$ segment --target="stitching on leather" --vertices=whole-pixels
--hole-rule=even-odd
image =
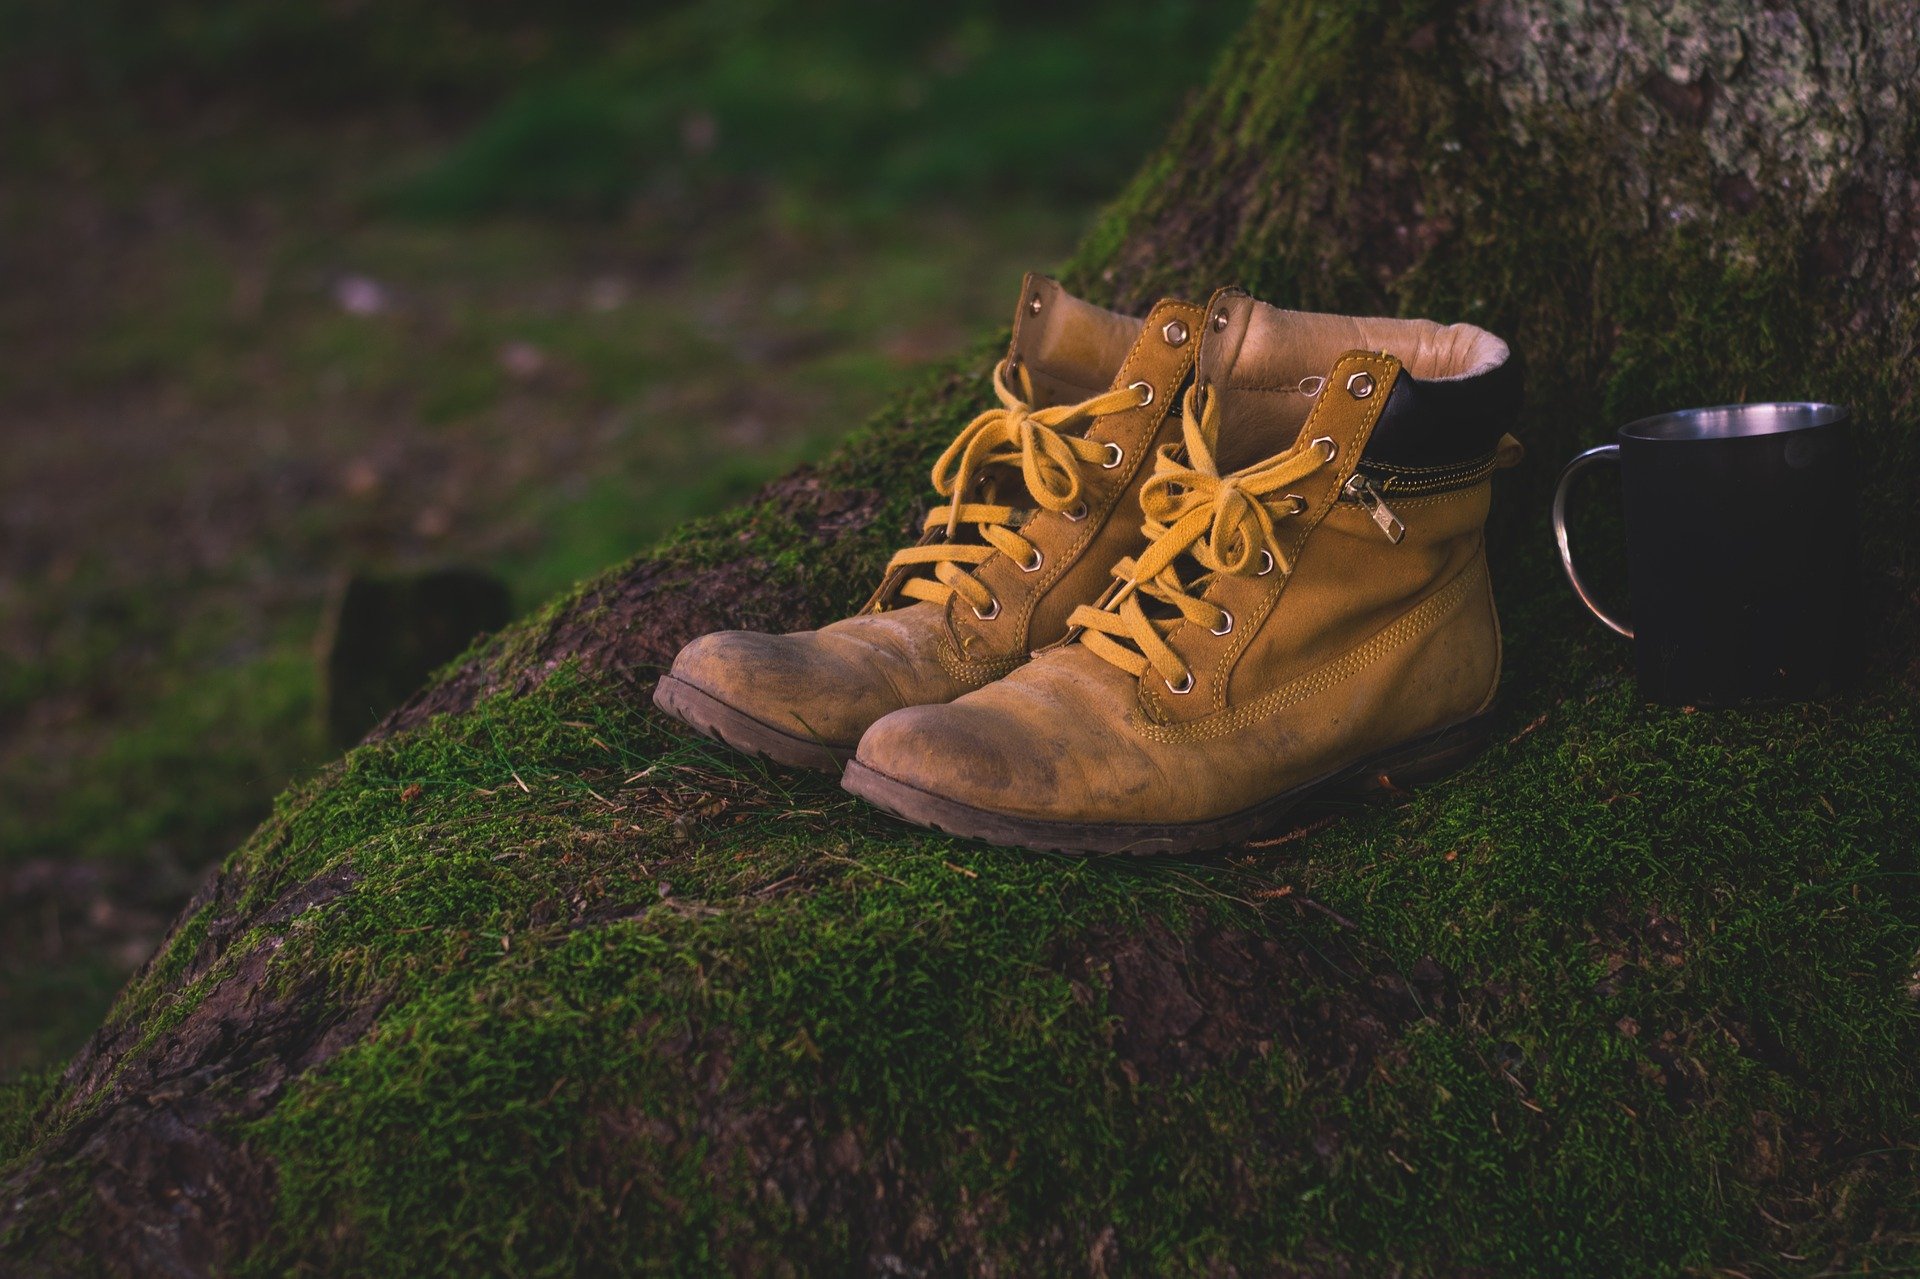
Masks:
[[[1411,499],[1427,496],[1442,495],[1474,488],[1484,479],[1491,475],[1491,471],[1475,475],[1471,474],[1463,477],[1464,483],[1451,482],[1442,480],[1411,481],[1401,484],[1394,480],[1389,480],[1378,486],[1379,491],[1384,498],[1402,498]]]
[[[1409,497],[1393,501],[1392,505],[1395,511],[1446,504],[1476,493],[1484,483],[1444,493],[1424,496]]]
[[[1179,743],[1205,740],[1230,734],[1347,680],[1386,655],[1423,634],[1451,615],[1485,574],[1484,557],[1480,555],[1461,571],[1451,582],[1355,648],[1225,715],[1177,725],[1165,725],[1136,722],[1134,726],[1149,738],[1162,743]]]
[[[937,648],[937,656],[944,671],[958,683],[976,688],[1003,677],[1025,663],[1028,658],[1025,654],[986,661],[974,661],[961,656],[954,650],[950,641],[943,638]]]

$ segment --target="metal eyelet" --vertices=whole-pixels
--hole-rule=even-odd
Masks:
[[[1061,513],[1065,519],[1071,522],[1078,522],[1085,519],[1089,512],[1085,501],[1079,501],[1071,508]]]
[[[972,610],[977,619],[984,621],[990,621],[998,617],[1001,611],[1001,606],[998,598],[992,598],[990,610],[984,613],[976,608]]]
[[[1224,624],[1217,628],[1208,628],[1211,634],[1218,636],[1224,636],[1231,633],[1234,627],[1234,616],[1229,610],[1221,609],[1224,616]]]
[[[1271,573],[1276,565],[1273,557],[1269,551],[1262,549],[1260,555],[1262,567],[1256,572],[1255,576],[1265,576]]]
[[[1312,446],[1317,447],[1324,446],[1324,462],[1332,462],[1337,456],[1338,450],[1335,442],[1331,437],[1323,436],[1310,441]]]
[[[1184,344],[1190,336],[1187,325],[1182,320],[1174,319],[1167,323],[1163,329],[1163,336],[1168,345],[1176,348]]]
[[[1308,508],[1309,503],[1305,498],[1297,494],[1290,493],[1286,495],[1286,499],[1290,504],[1290,514],[1297,515],[1304,513]]]
[[[1141,407],[1149,406],[1154,402],[1155,394],[1153,386],[1145,381],[1137,381],[1129,384],[1129,389],[1142,392]]]
[[[1195,683],[1193,672],[1189,671],[1184,674],[1184,683],[1176,686],[1172,681],[1163,681],[1170,692],[1176,695],[1183,695],[1191,692]]]
[[[1030,562],[1018,565],[1023,572],[1031,573],[1040,570],[1044,561],[1043,552],[1036,546]]]
[[[1105,446],[1107,454],[1107,460],[1102,463],[1102,469],[1113,469],[1119,466],[1124,459],[1124,451],[1117,443],[1107,442]]]
[[[1029,313],[1037,315],[1042,310],[1043,302],[1041,296],[1037,294],[1032,296],[1028,304]]]
[[[1345,386],[1348,392],[1354,399],[1364,399],[1370,397],[1374,392],[1376,384],[1374,377],[1368,372],[1363,370],[1353,374],[1348,380]]]
[[[1230,323],[1230,314],[1224,309],[1215,313],[1212,320],[1213,327],[1216,332],[1224,331]]]

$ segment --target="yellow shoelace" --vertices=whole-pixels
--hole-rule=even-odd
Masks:
[[[1280,544],[1275,522],[1305,510],[1306,499],[1287,490],[1332,461],[1335,446],[1325,437],[1298,445],[1255,466],[1222,477],[1214,460],[1218,431],[1217,398],[1209,396],[1198,414],[1195,409],[1197,387],[1189,389],[1183,402],[1183,446],[1164,445],[1157,455],[1154,474],[1142,488],[1141,500],[1149,546],[1137,559],[1122,559],[1113,570],[1119,582],[1101,605],[1077,607],[1069,619],[1073,636],[1103,658],[1137,677],[1150,667],[1177,693],[1192,688],[1192,673],[1164,638],[1183,620],[1223,635],[1230,631],[1235,621],[1227,611],[1199,596],[1219,574],[1252,575],[1292,571]],[[1178,561],[1188,556],[1201,570],[1189,584],[1181,581]],[[1149,616],[1142,598],[1165,606]]]
[[[981,616],[995,616],[999,606],[985,585],[967,571],[1003,554],[1031,570],[1038,570],[1041,551],[1011,527],[1023,514],[1011,505],[966,500],[985,470],[994,466],[1018,464],[1029,494],[1041,507],[1064,514],[1079,508],[1083,514],[1081,468],[1086,465],[1118,465],[1118,446],[1062,433],[1062,427],[1143,406],[1139,387],[1121,387],[1074,404],[1034,409],[1032,383],[1024,367],[1019,369],[1020,391],[1008,386],[1005,360],[994,369],[993,385],[1002,407],[983,412],[962,430],[937,461],[931,474],[935,490],[950,501],[929,511],[922,530],[929,535],[942,530],[947,539],[901,550],[889,561],[888,572],[903,566],[932,568],[931,578],[915,573],[898,586],[899,596],[941,604],[957,594]],[[980,543],[956,541],[962,525],[977,527]]]

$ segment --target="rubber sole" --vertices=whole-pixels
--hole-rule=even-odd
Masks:
[[[1391,799],[1414,786],[1440,778],[1460,768],[1484,748],[1491,734],[1493,714],[1489,712],[1405,743],[1231,815],[1194,823],[1091,823],[1052,821],[1016,816],[956,802],[904,783],[854,759],[841,775],[843,788],[902,820],[945,833],[1004,846],[1079,855],[1161,855],[1195,853],[1246,842],[1270,830],[1286,813],[1310,801],[1334,798]]]
[[[657,708],[703,735],[744,753],[783,765],[836,774],[853,757],[856,745],[840,746],[781,730],[733,707],[692,684],[667,673],[659,679],[652,698]]]

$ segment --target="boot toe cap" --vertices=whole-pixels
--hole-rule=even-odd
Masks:
[[[883,717],[862,737],[856,757],[861,763],[909,787],[971,803],[985,799],[1014,797],[1023,787],[1028,761],[1012,758],[1005,748],[1003,727],[962,703],[908,708]]]
[[[1110,810],[1110,788],[1122,778],[1112,771],[1116,760],[1106,741],[1080,739],[1079,733],[1011,721],[997,708],[976,695],[950,704],[907,709],[882,718],[862,737],[856,758],[861,764],[899,784],[947,802],[1006,816],[1047,821],[1094,819]]]
[[[872,706],[873,690],[836,655],[814,641],[817,633],[778,635],[744,631],[723,631],[691,641],[675,659],[669,675],[729,707],[779,731],[850,749],[880,710]]]
[[[1120,707],[1131,705],[1128,676],[1081,649],[1038,660],[1011,676],[947,704],[902,710],[882,718],[863,736],[855,758],[864,768],[938,801],[1026,822],[1106,823],[1163,820],[1160,814],[1184,810],[1189,787],[1185,775],[1169,774]]]

